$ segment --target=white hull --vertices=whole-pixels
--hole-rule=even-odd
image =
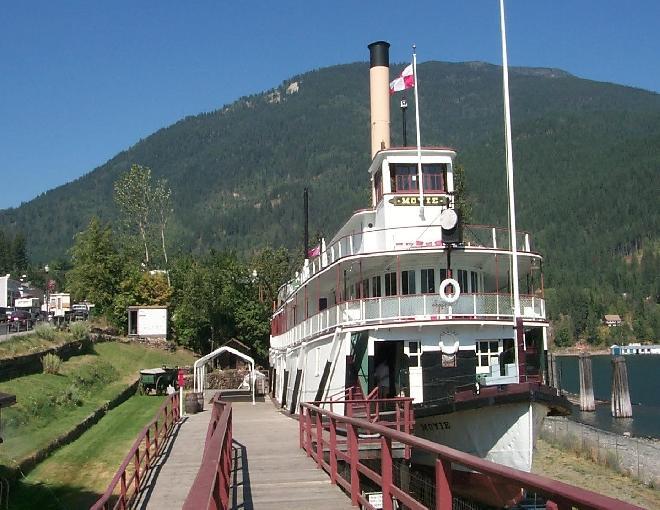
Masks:
[[[519,402],[521,403],[502,404],[446,414],[416,418],[415,435],[479,457],[500,464],[527,472],[531,471],[534,447],[542,422],[549,410],[545,405],[534,402]],[[413,462],[432,466],[436,459],[413,453]]]

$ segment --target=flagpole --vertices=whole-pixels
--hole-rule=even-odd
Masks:
[[[516,231],[516,223],[514,193],[512,143],[508,74],[508,65],[505,22],[504,7],[504,0],[500,0],[500,12],[503,70],[503,81],[506,147],[506,157],[507,177],[509,205],[510,237],[512,256],[512,284],[514,307],[513,313],[514,329],[517,324],[517,320],[520,316],[520,301],[518,279],[518,261]],[[518,361],[517,357],[518,349],[515,349],[516,355],[516,366],[518,366]]]
[[[419,213],[421,219],[424,219],[424,201],[422,171],[421,149],[420,136],[419,106],[418,91],[417,69],[416,58],[416,46],[413,44],[413,65],[414,87],[415,106],[416,124],[417,149],[418,165],[418,183],[420,206]]]

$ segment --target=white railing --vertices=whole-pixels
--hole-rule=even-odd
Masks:
[[[375,253],[386,251],[401,251],[413,249],[437,249],[443,247],[441,227],[437,225],[430,226],[416,226],[371,230],[353,233],[341,238],[321,251],[319,255],[311,259],[308,266],[293,280],[286,285],[286,291],[281,298],[286,297],[307,280],[324,268],[345,257]],[[463,242],[466,247],[475,248],[509,250],[509,230],[504,228],[478,225],[465,225],[463,229]],[[525,232],[516,232],[518,251],[525,254],[533,251],[529,234]]]
[[[455,303],[449,304],[443,301],[439,295],[432,294],[386,297],[349,301],[322,311],[300,323],[286,332],[271,339],[271,348],[282,349],[290,347],[332,330],[337,325],[348,327],[359,325],[376,325],[406,321],[466,319],[485,320],[503,320],[512,319],[513,315],[512,297],[508,294],[477,293],[473,294],[462,294]],[[521,315],[524,320],[545,320],[545,306],[544,299],[533,296],[521,296]]]

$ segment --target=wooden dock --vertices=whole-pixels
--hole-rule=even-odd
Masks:
[[[246,510],[257,509],[348,509],[353,508],[348,497],[337,486],[331,485],[327,474],[299,448],[298,421],[282,413],[268,400],[258,402],[253,406],[251,402],[233,402],[233,461],[229,508]],[[208,407],[204,412],[188,416],[175,432],[164,454],[142,494],[138,507],[142,509],[181,508],[189,491],[201,463],[205,436],[211,413]]]

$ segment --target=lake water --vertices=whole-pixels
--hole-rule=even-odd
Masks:
[[[612,371],[611,356],[607,355],[592,356],[592,367],[594,386],[594,395],[596,399],[607,400],[608,404],[596,404],[596,412],[581,412],[578,406],[574,406],[571,419],[594,426],[601,429],[619,433],[628,432],[635,436],[660,438],[660,385],[658,379],[660,375],[660,355],[633,355],[625,356],[626,361],[631,401],[633,405],[633,418],[612,418],[609,402],[611,398],[611,375]],[[561,373],[561,387],[571,393],[579,394],[578,356],[563,356],[557,358]]]

